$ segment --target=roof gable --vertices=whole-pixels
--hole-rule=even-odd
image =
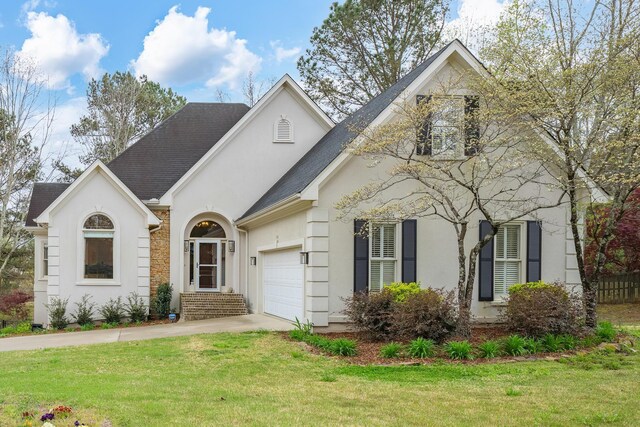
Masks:
[[[359,134],[357,130],[368,126],[388,107],[445,51],[455,42],[452,42],[430,57],[398,81],[334,127],[296,164],[241,217],[245,218],[269,207],[284,199],[302,191],[334,160],[341,154],[346,146]]]
[[[239,103],[189,103],[140,139],[108,164],[109,169],[141,200],[148,200],[161,197],[170,188],[220,140],[250,109],[247,105]]]
[[[34,219],[35,224],[48,224],[50,220],[50,215],[53,210],[67,200],[69,196],[82,187],[84,183],[97,173],[102,172],[110,183],[146,216],[148,225],[159,225],[160,221],[145,204],[140,201],[126,185],[112,172],[101,161],[97,160],[87,169],[71,184],[66,187],[45,210]],[[32,205],[34,198],[32,195]]]
[[[331,130],[335,124],[302,89],[288,74],[285,74],[266,94],[262,96],[258,102],[250,109],[248,113],[235,123],[221,139],[213,146],[196,162],[169,188],[165,191],[164,195],[160,200],[161,204],[171,204],[172,194],[183,186],[187,184],[192,177],[203,167],[235,136],[250,123],[253,118],[260,114],[273,99],[283,90],[287,89],[302,106],[306,108],[312,116],[328,130]]]

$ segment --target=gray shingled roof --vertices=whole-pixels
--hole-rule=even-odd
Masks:
[[[70,184],[64,183],[36,183],[34,186],[27,215],[25,222],[25,226],[37,226],[34,220],[59,196],[67,189]]]
[[[321,139],[278,181],[241,217],[244,218],[269,207],[304,190],[343,150],[358,134],[357,130],[365,128],[411,84],[449,45],[447,45],[422,63],[386,90],[377,96],[333,128]]]
[[[231,129],[250,109],[247,105],[239,103],[189,103],[184,107],[140,139],[107,165],[114,174],[142,201],[161,197]]]
[[[249,107],[241,103],[189,103],[140,139],[107,165],[114,174],[141,200],[159,198],[168,190],[196,163],[249,111]],[[48,183],[35,183],[26,222],[26,226],[36,226],[34,221],[70,184]]]

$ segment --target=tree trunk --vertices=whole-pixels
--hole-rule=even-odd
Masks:
[[[467,223],[461,224],[457,234],[458,254],[459,271],[458,280],[458,317],[456,327],[456,332],[460,337],[470,338],[471,311],[470,306],[470,302],[467,297],[468,291],[468,284],[466,270],[466,260],[464,242],[467,230]]]

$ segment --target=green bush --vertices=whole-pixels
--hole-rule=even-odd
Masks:
[[[561,350],[561,343],[559,339],[556,335],[550,334],[546,334],[541,340],[541,342],[545,350],[549,352],[557,352]]]
[[[21,323],[0,329],[0,337],[19,334],[23,334],[31,332],[31,322],[21,322]]]
[[[558,283],[550,284],[542,282],[532,282],[521,284],[517,284],[510,287],[506,308],[503,315],[509,329],[513,332],[530,337],[541,337],[547,334],[574,334],[578,332],[581,324],[581,304],[578,297],[567,292],[562,284]]]
[[[573,335],[565,334],[559,337],[561,348],[564,350],[573,350],[577,348],[579,343],[579,339]]]
[[[603,322],[599,322],[596,329],[596,336],[600,338],[600,339],[604,341],[611,342],[615,340],[617,333],[612,323],[605,321]]]
[[[506,354],[513,356],[521,356],[527,353],[526,347],[526,343],[527,343],[526,339],[518,335],[510,335],[504,342],[504,350]]]
[[[384,345],[380,350],[380,355],[385,358],[398,358],[403,348],[402,344],[392,342],[391,343]]]
[[[45,304],[49,312],[49,316],[50,326],[56,329],[63,330],[68,326],[69,322],[66,313],[68,301],[70,299],[62,299],[54,296],[51,300],[50,304]]]
[[[494,358],[498,356],[500,352],[500,348],[499,343],[495,341],[490,340],[482,343],[478,346],[479,353],[482,358]]]
[[[332,354],[342,356],[354,356],[356,353],[356,343],[352,340],[344,338],[339,338],[332,340],[330,351]]]
[[[298,341],[304,341],[309,334],[297,329],[295,329],[290,331],[290,337],[295,340]]]
[[[88,331],[93,330],[95,329],[95,325],[92,323],[86,323],[82,325],[80,329],[83,331]]]
[[[82,326],[93,323],[93,319],[95,304],[90,301],[91,297],[88,293],[82,296],[80,301],[75,303],[76,307],[76,312],[73,316],[76,323],[82,327]]]
[[[470,343],[466,341],[451,341],[445,345],[445,350],[451,359],[463,360],[466,359],[472,359],[472,347]]]
[[[153,301],[153,308],[155,313],[161,318],[166,318],[170,313],[170,307],[172,296],[173,288],[171,284],[167,283],[163,283],[158,286],[155,297]]]
[[[435,344],[433,340],[428,340],[420,337],[410,342],[409,346],[408,351],[409,356],[415,358],[426,358],[430,357],[434,355],[434,350]]]
[[[101,324],[101,329],[110,329],[115,328],[119,326],[119,323],[113,323],[105,322]]]
[[[105,323],[112,324],[119,324],[124,316],[124,306],[121,297],[112,298],[99,309],[99,311],[103,318]]]
[[[307,321],[303,323],[296,317],[295,316],[295,321],[293,324],[295,330],[300,331],[301,334],[305,335],[309,335],[313,333],[313,323],[311,323],[308,319]]]
[[[419,293],[421,291],[419,283],[414,282],[408,283],[398,282],[394,282],[384,287],[383,292],[387,292],[391,294],[395,302],[405,302],[409,296]]]
[[[544,351],[544,346],[541,341],[538,340],[533,338],[529,338],[525,340],[525,348],[526,352],[530,354],[534,354],[539,353]]]
[[[135,291],[127,296],[127,302],[125,305],[124,309],[127,316],[132,323],[143,322],[147,319],[147,307],[142,298]]]

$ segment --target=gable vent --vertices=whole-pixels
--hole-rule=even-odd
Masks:
[[[293,127],[290,121],[284,115],[275,123],[274,130],[274,142],[293,142]]]

